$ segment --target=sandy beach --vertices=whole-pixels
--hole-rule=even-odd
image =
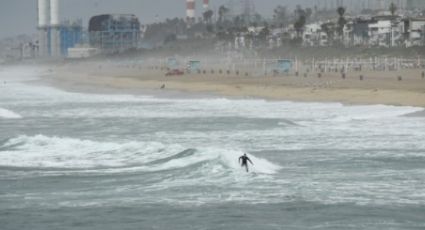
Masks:
[[[218,69],[209,69],[200,73],[187,74],[180,76],[165,76],[166,69],[155,69],[139,66],[109,64],[105,63],[71,63],[59,67],[51,68],[48,74],[42,78],[50,84],[71,91],[96,92],[102,91],[122,93],[138,93],[144,90],[154,90],[160,92],[169,90],[199,93],[209,93],[228,97],[249,98],[261,98],[273,100],[281,100],[319,102],[340,102],[348,104],[379,104],[403,106],[425,107],[425,81],[422,77],[422,69],[407,69],[396,71],[367,71],[346,73],[345,80],[340,73],[317,73],[309,73],[300,71],[299,75],[255,76],[250,71],[230,72],[224,71],[220,74]],[[359,80],[362,74],[364,80]]]

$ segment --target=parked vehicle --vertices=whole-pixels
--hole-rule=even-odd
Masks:
[[[183,71],[179,69],[173,69],[169,71],[164,75],[167,76],[173,76],[184,75],[184,71]]]

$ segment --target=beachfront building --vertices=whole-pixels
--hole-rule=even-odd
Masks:
[[[141,36],[140,27],[141,29],[140,23],[137,17],[133,15],[125,14],[108,14],[102,15],[95,16],[90,19],[89,26],[89,35],[90,45],[95,48],[101,49],[102,52],[111,53],[121,52],[126,50],[133,49],[138,47]]]
[[[358,18],[353,22],[352,45],[354,46],[367,47],[369,44],[369,25],[372,21],[369,19]]]
[[[379,47],[383,48],[421,46],[425,46],[425,18],[398,15],[387,12],[386,14],[376,16],[364,15],[357,17],[345,16],[346,22],[341,30],[337,18],[323,22],[316,22],[308,23],[297,31],[293,24],[277,27],[273,24],[270,28],[266,27],[248,27],[246,32],[241,32],[234,35],[226,31],[218,33],[218,37],[224,42],[229,45],[226,47],[237,49],[247,48],[252,49],[258,47],[265,46],[271,49],[287,45],[299,44],[305,47],[324,47],[328,46],[349,47]],[[263,32],[267,29],[267,33]]]
[[[330,46],[359,47],[380,47],[384,48],[399,47],[425,46],[425,18],[403,18],[397,15],[383,15],[371,17],[348,18],[341,34],[338,30],[338,26],[337,22],[331,20],[324,23],[318,22],[305,25],[301,33],[302,47],[323,47]],[[273,30],[267,39],[269,49],[281,46],[297,38],[297,33],[290,25],[286,27]],[[235,47],[243,47],[240,41],[240,37],[236,37],[235,43]]]
[[[417,46],[421,46],[425,45],[425,18],[409,18],[404,20],[404,32],[406,41],[405,42],[405,46],[408,47]]]
[[[376,17],[372,19],[368,25],[369,33],[369,44],[370,46],[379,47],[389,47],[389,43],[391,30],[392,18],[391,18],[387,16],[383,16],[378,18]]]
[[[75,47],[69,48],[67,58],[70,59],[80,59],[92,57],[98,54],[99,54],[99,50],[96,48],[90,47],[86,45],[78,45]]]
[[[37,53],[37,45],[31,42],[26,42],[24,43],[18,44],[7,48],[3,50],[0,57],[0,59],[2,55],[5,59],[5,60],[12,61],[27,59],[35,58]]]
[[[354,42],[353,41],[354,23],[355,22],[351,19],[349,19],[343,29],[343,33],[341,38],[340,36],[340,39],[342,43],[345,47],[352,47]]]
[[[303,46],[307,47],[328,46],[328,36],[322,29],[321,23],[313,23],[305,26],[304,32],[303,35]]]
[[[22,55],[21,59],[31,59],[36,57],[37,53],[37,48],[36,44],[35,44],[31,42],[27,42],[27,43],[22,44],[22,51],[21,55]]]
[[[372,47],[396,47],[402,45],[404,25],[401,21],[401,17],[397,16],[386,15],[384,16],[377,16],[372,18],[368,23],[368,45]]]
[[[334,45],[335,40],[337,37],[337,23],[334,21],[328,21],[328,22],[321,24],[321,29],[322,33],[323,33],[321,38],[322,42],[322,46],[330,46]]]

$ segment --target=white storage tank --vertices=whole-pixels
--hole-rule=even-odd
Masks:
[[[49,5],[50,7],[49,0],[38,0],[38,24],[39,28],[44,28],[48,27],[50,18],[49,16],[50,14],[50,12]]]
[[[60,25],[59,12],[59,0],[51,0],[50,3],[50,8],[51,22],[51,26],[58,26]]]

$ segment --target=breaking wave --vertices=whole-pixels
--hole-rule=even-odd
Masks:
[[[0,118],[13,119],[18,119],[22,118],[22,116],[12,111],[2,108],[0,108]]]
[[[179,170],[190,169],[187,171],[196,171],[201,169],[205,173],[234,172],[244,172],[238,162],[238,157],[244,153],[240,150],[224,149],[214,147],[206,148],[189,148],[179,145],[167,145],[157,142],[128,142],[124,143],[102,142],[87,140],[81,140],[72,138],[50,137],[40,135],[35,136],[21,136],[0,142],[0,165],[4,167],[34,168],[43,169],[72,170],[107,170],[113,172],[131,171],[152,172],[158,172],[172,170]],[[255,165],[251,167],[251,171],[260,174],[274,174],[281,168],[265,159],[251,155],[249,156]]]

